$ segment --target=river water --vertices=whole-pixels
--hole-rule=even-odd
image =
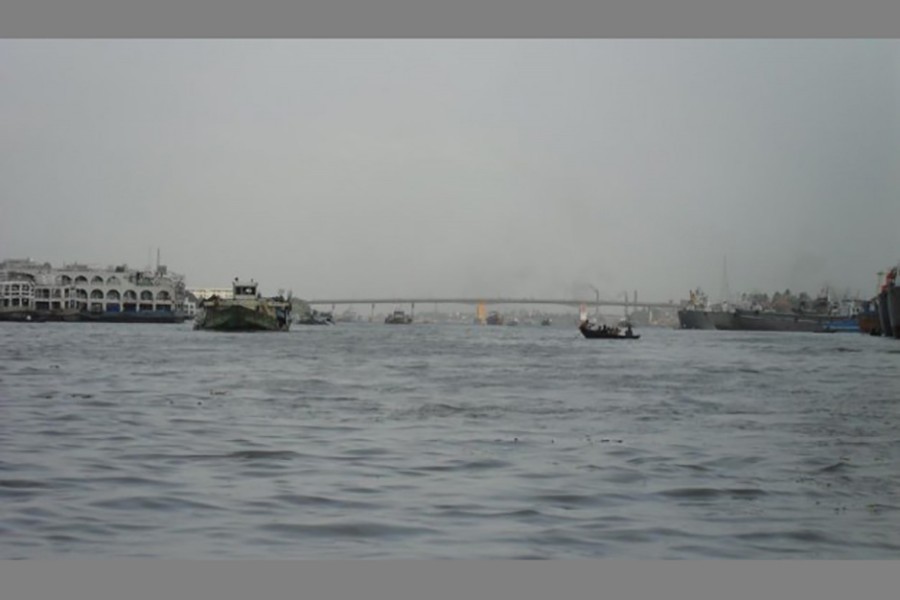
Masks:
[[[856,334],[761,333],[641,329],[638,341],[584,340],[573,327],[342,324],[332,327],[295,327],[288,333],[232,334],[193,331],[189,325],[43,324],[0,323],[0,558],[68,558],[145,557],[180,558],[900,558],[900,343]]]

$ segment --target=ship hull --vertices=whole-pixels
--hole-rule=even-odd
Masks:
[[[708,312],[700,310],[679,310],[678,313],[679,324],[681,329],[690,329],[711,330],[716,328]]]
[[[900,286],[894,286],[887,289],[885,294],[887,299],[886,303],[888,316],[889,328],[885,330],[887,335],[892,336],[896,338],[900,338]]]
[[[186,320],[186,316],[181,313],[169,311],[149,311],[127,312],[111,312],[93,313],[84,311],[78,314],[75,320],[83,322],[118,323],[182,323]]]
[[[195,323],[195,328],[202,330],[235,332],[250,331],[285,331],[289,329],[290,320],[280,321],[276,315],[265,311],[238,305],[228,306],[210,307],[201,314]]]
[[[876,314],[860,314],[858,321],[858,329],[862,332],[871,335],[882,335],[880,320]]]
[[[741,330],[762,331],[805,332],[821,332],[828,331],[827,326],[830,318],[824,316],[800,315],[789,313],[771,313],[751,311],[736,310],[734,316],[735,329]]]
[[[824,331],[842,333],[859,333],[861,330],[860,319],[856,317],[846,317],[842,318],[835,318],[826,322]]]
[[[77,310],[51,310],[47,311],[39,310],[8,310],[4,311],[0,311],[0,321],[25,322],[48,322],[79,321],[79,314]]]
[[[889,306],[888,305],[888,293],[886,290],[879,293],[876,303],[879,321],[882,334],[887,336],[892,334]]]
[[[96,313],[74,309],[54,310],[35,310],[0,311],[0,321],[33,322],[92,322],[115,323],[182,323],[186,318],[183,314],[166,311],[122,312],[118,313],[110,312]]]
[[[409,316],[400,317],[396,317],[390,316],[385,319],[385,324],[412,324],[412,320]]]
[[[720,330],[732,330],[736,329],[733,312],[719,311],[713,311],[709,313],[709,317],[715,329]]]

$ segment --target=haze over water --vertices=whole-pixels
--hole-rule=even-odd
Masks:
[[[157,257],[195,287],[227,287],[235,276],[259,280],[264,295],[291,288],[300,298],[485,297],[593,297],[592,284],[606,300],[637,289],[643,301],[679,300],[698,286],[716,296],[722,285],[722,261],[727,255],[732,292],[790,290],[814,295],[825,285],[863,297],[874,292],[876,273],[900,260],[895,224],[900,223],[900,40],[575,40],[0,40],[0,258],[31,257],[41,262],[145,265]]]
[[[634,343],[585,340],[571,327],[343,324],[332,327],[296,327],[285,334],[224,334],[192,331],[189,325],[0,324],[0,558],[151,556],[169,558],[257,557],[266,558],[524,558],[619,557],[644,558],[900,558],[900,414],[895,395],[900,351],[893,340],[848,334],[821,335],[645,329]]]

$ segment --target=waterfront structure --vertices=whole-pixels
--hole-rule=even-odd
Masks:
[[[0,318],[20,320],[93,320],[118,321],[162,321],[183,320],[183,305],[185,294],[183,276],[170,273],[165,265],[157,265],[155,270],[129,269],[126,264],[102,268],[75,263],[56,268],[49,263],[41,263],[27,259],[11,259],[0,262]]]

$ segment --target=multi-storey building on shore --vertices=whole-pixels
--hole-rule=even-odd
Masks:
[[[97,267],[74,263],[56,269],[49,263],[41,263],[27,259],[13,259],[0,262],[0,320],[52,320],[130,322],[174,322],[183,321],[185,289],[183,276],[169,273],[166,266],[158,265],[155,270],[128,269],[127,265]]]

